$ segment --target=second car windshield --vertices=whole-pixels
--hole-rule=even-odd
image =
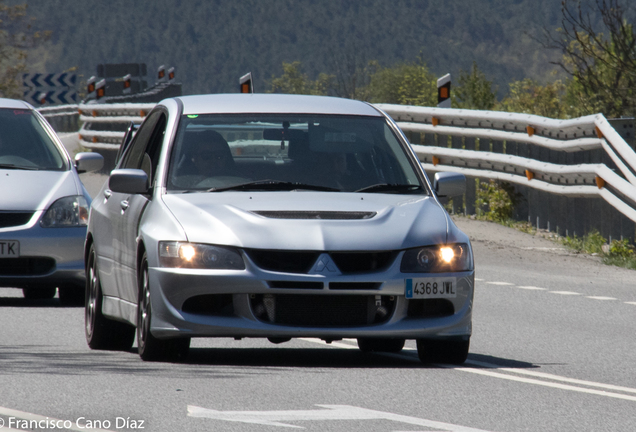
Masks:
[[[390,185],[383,190],[390,193],[391,185],[395,186],[394,192],[407,193],[422,192],[420,181],[405,151],[384,118],[380,117],[308,115],[183,115],[172,151],[167,188],[173,191],[275,190],[278,184],[281,190],[332,190],[352,192],[378,185]]]
[[[35,170],[62,170],[66,168],[65,161],[55,144],[37,118],[30,110],[8,109],[0,109],[0,168]]]

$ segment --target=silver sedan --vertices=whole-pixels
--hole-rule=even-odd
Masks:
[[[84,292],[85,279],[83,253],[90,198],[79,178],[78,173],[100,169],[103,163],[103,157],[94,153],[79,153],[73,162],[47,121],[26,102],[0,98],[0,287],[20,287],[27,299],[53,298],[59,286],[59,297],[63,304],[84,304]]]
[[[474,283],[473,255],[468,237],[456,227],[440,202],[440,197],[463,194],[466,179],[460,174],[438,174],[432,186],[399,127],[386,115],[368,103],[337,98],[287,95],[236,94],[179,97],[162,101],[150,112],[91,206],[85,252],[87,274],[85,326],[87,342],[94,349],[130,349],[136,335],[139,354],[143,360],[180,359],[187,354],[191,337],[267,338],[276,344],[300,337],[314,337],[329,341],[355,337],[362,351],[398,352],[407,339],[416,339],[421,361],[463,363],[468,356]]]

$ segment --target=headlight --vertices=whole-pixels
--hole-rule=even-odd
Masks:
[[[467,244],[451,244],[445,245],[418,248],[407,250],[404,255],[401,264],[401,272],[406,273],[434,273],[464,271],[470,270],[472,266],[472,258]]]
[[[159,259],[161,267],[186,268],[244,270],[245,266],[242,258],[239,252],[233,248],[201,244],[182,242],[159,242]]]
[[[63,227],[63,228],[70,227],[86,226],[88,221],[89,208],[86,199],[82,196],[71,196],[59,199],[52,204],[41,219],[40,223],[42,227],[46,228]]]

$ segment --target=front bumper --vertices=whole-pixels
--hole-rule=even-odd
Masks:
[[[14,258],[0,257],[0,287],[6,287],[25,288],[43,286],[75,285],[79,287],[84,286],[85,276],[83,253],[86,231],[86,227],[59,228],[42,228],[37,222],[28,226],[0,229],[0,241],[10,240],[19,242],[19,257]]]
[[[154,336],[160,338],[189,337],[314,337],[328,339],[367,337],[400,338],[407,339],[470,336],[472,331],[472,307],[474,288],[474,271],[446,274],[431,274],[432,277],[452,276],[457,278],[457,293],[455,298],[446,299],[443,308],[425,306],[422,313],[420,307],[405,297],[405,279],[427,277],[423,274],[404,274],[399,271],[400,256],[388,270],[378,273],[331,276],[281,273],[264,271],[251,265],[242,271],[198,270],[150,267],[149,272],[153,313],[151,331]],[[268,309],[284,303],[286,308],[303,308],[291,313],[272,312]],[[362,322],[341,316],[360,314]],[[378,307],[387,310],[386,316],[378,318]],[[366,321],[363,314],[371,310]],[[333,322],[327,317],[330,312],[334,318]]]

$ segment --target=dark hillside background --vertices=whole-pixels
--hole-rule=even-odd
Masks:
[[[36,19],[35,26],[39,29],[53,31],[51,42],[29,55],[30,72],[56,73],[76,66],[83,80],[94,74],[98,63],[146,62],[150,81],[158,65],[174,66],[185,94],[237,91],[239,77],[250,70],[254,75],[256,92],[266,92],[270,78],[282,74],[282,62],[301,61],[304,72],[314,79],[320,72],[333,73],[335,67],[353,59],[361,65],[375,59],[383,66],[416,61],[419,55],[435,74],[458,73],[460,69],[468,70],[474,60],[498,88],[500,96],[508,91],[508,82],[529,77],[542,81],[553,80],[551,73],[556,68],[548,62],[558,54],[545,50],[528,35],[538,36],[543,27],[554,29],[560,25],[561,2],[557,0],[462,0],[444,1],[410,0],[215,0],[138,0],[75,1],[63,0],[11,0],[5,4],[28,4],[28,13]]]

